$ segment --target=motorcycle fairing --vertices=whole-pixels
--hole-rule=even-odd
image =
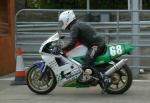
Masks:
[[[68,83],[73,81],[77,79],[82,72],[82,70],[80,66],[70,60],[66,58],[61,55],[56,55],[44,53],[42,54],[42,58],[45,62],[45,65],[48,65],[53,71],[55,75],[58,85],[59,86],[64,86]],[[62,61],[59,61],[59,64],[57,59],[60,58],[58,59]]]

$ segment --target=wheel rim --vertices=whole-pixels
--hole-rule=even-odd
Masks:
[[[127,85],[128,81],[128,76],[127,72],[123,67],[122,69],[114,73],[111,77],[111,81],[112,81],[109,87],[108,86],[108,90],[115,91],[119,91],[125,87]]]
[[[39,69],[36,67],[34,67],[29,73],[28,77],[28,81],[31,88],[36,91],[40,92],[44,92],[51,88],[54,81],[54,77],[51,71],[48,71],[46,74],[46,76],[45,74],[41,81],[39,80],[41,73],[40,69]]]

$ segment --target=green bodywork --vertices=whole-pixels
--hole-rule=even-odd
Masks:
[[[80,88],[89,87],[89,85],[81,84],[78,82],[76,81],[78,80],[74,80],[69,82],[65,84],[64,83],[64,87],[73,87]]]
[[[110,62],[111,61],[116,59],[121,56],[125,54],[130,54],[134,48],[132,44],[128,42],[124,42],[126,43],[113,44],[107,45],[107,48],[104,53],[96,58],[94,64],[97,65]],[[64,85],[64,87],[88,87],[88,85],[83,85],[82,83],[82,85],[79,83],[75,81],[77,80],[72,80],[74,81],[71,81]],[[77,57],[73,58],[73,59],[82,64],[83,62],[83,60],[84,56],[80,57]]]
[[[126,43],[113,44],[107,45],[107,48],[103,54],[99,56],[95,59],[95,63],[94,64],[96,65],[110,62],[111,61],[125,54],[130,54],[134,48],[132,44],[128,42],[124,42]],[[74,60],[76,60],[76,61],[81,63],[82,65],[84,56],[80,57],[75,57]],[[119,53],[117,53],[117,51],[116,47],[122,47],[118,49],[121,49],[121,52]],[[113,55],[111,55],[112,53],[111,54],[112,50],[114,52]]]

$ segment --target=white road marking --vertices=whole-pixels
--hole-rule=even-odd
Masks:
[[[7,81],[11,80],[15,80],[15,77],[11,77],[7,78],[0,78],[0,80],[9,80]]]
[[[150,82],[150,80],[132,80],[135,82]]]

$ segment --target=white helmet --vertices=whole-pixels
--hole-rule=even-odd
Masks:
[[[76,19],[75,15],[73,11],[74,10],[68,10],[63,12],[62,12],[59,17],[59,21],[61,29],[64,30],[65,30],[70,23],[74,20]]]

